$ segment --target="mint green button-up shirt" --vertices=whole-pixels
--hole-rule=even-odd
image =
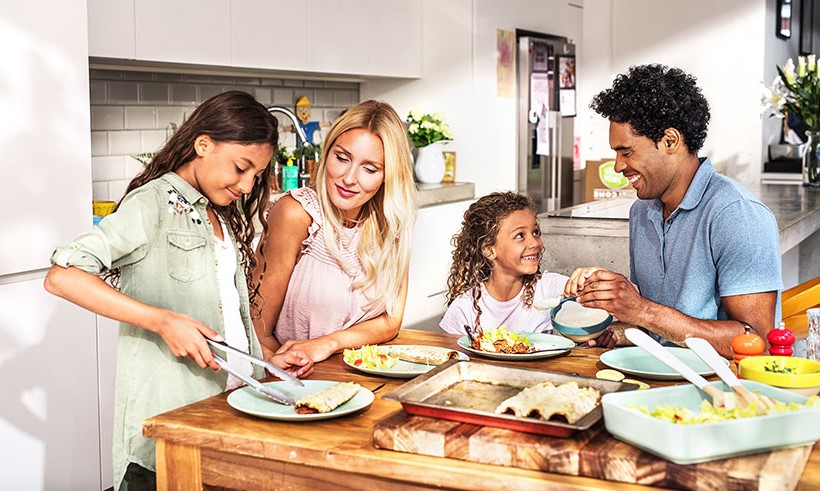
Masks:
[[[116,212],[104,218],[97,227],[79,236],[68,246],[57,248],[51,257],[52,263],[65,267],[74,266],[94,275],[114,268],[121,268],[120,291],[141,302],[192,316],[224,336],[224,326],[220,300],[212,226],[209,222],[206,207],[208,200],[175,173],[168,173],[129,193],[124,199]],[[228,374],[201,368],[191,359],[175,357],[159,335],[130,324],[121,323],[118,338],[113,455],[115,489],[118,489],[128,463],[133,462],[149,469],[155,469],[155,441],[142,437],[141,424],[145,418],[221,393],[225,388]],[[240,309],[252,354],[261,358],[261,349],[250,319],[247,284],[237,247],[237,266],[235,282],[240,298]],[[254,366],[254,377],[262,379],[265,370]]]

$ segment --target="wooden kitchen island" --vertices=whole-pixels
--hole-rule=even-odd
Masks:
[[[235,410],[228,405],[223,394],[147,419],[143,427],[144,436],[157,439],[157,477],[159,490],[200,490],[204,484],[235,489],[307,490],[326,489],[376,490],[383,489],[486,489],[513,490],[615,489],[619,490],[650,489],[645,486],[487,464],[378,449],[373,444],[373,429],[375,424],[401,409],[398,402],[383,399],[379,396],[407,381],[368,375],[345,366],[339,354],[317,365],[311,379],[357,382],[364,387],[376,391],[376,398],[371,407],[359,413],[334,419],[310,422],[292,423],[256,418]],[[592,376],[603,366],[598,360],[603,349],[592,348],[533,362],[515,363],[515,367],[534,368]],[[413,344],[455,347],[457,336],[433,332],[403,330],[394,344]],[[799,490],[820,489],[820,447],[816,444],[797,486]],[[651,380],[652,387],[666,385],[670,382]]]

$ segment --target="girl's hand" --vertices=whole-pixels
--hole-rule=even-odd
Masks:
[[[191,316],[166,310],[166,314],[155,330],[162,338],[173,354],[180,357],[187,357],[193,360],[202,368],[209,367],[216,371],[220,371],[220,366],[216,363],[205,337],[218,341],[223,341],[222,336]]]
[[[337,351],[336,343],[329,339],[327,335],[310,340],[292,340],[285,342],[275,353],[280,354],[292,351],[299,351],[304,353],[314,362],[319,362],[325,360]]]
[[[586,280],[596,271],[605,269],[600,267],[584,267],[574,270],[565,286],[564,292],[564,296],[567,297],[577,296],[578,292],[582,290],[586,284]]]
[[[309,358],[307,354],[301,351],[295,349],[283,353],[275,354],[268,360],[276,366],[299,378],[303,378],[312,374],[314,370],[313,361]]]

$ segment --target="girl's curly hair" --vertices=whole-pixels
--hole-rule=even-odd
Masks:
[[[458,296],[472,289],[473,306],[476,312],[476,327],[480,327],[479,319],[482,312],[478,302],[481,297],[480,285],[490,278],[492,271],[492,263],[483,252],[495,245],[501,221],[515,211],[528,210],[537,215],[537,210],[530,196],[513,192],[495,192],[481,198],[470,206],[465,213],[460,232],[453,236],[451,243],[454,247],[452,263],[448,280],[448,305],[452,303]],[[531,306],[536,282],[541,278],[540,268],[536,273],[524,276],[524,289],[522,300],[526,306]]]
[[[696,78],[677,68],[672,68],[658,64],[631,66],[627,73],[617,75],[611,87],[597,94],[590,103],[590,108],[613,122],[629,124],[635,133],[653,140],[657,146],[667,128],[675,128],[681,133],[691,154],[696,154],[701,148],[707,135],[707,130],[710,119],[710,110],[708,102],[696,84]]]

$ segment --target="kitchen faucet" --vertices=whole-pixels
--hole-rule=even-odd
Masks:
[[[267,108],[270,113],[279,112],[284,114],[292,121],[294,132],[296,133],[298,142],[300,146],[305,147],[309,145],[312,147],[314,155],[314,161],[318,161],[318,155],[315,147],[308,140],[305,131],[302,129],[301,124],[294,112],[282,106],[271,106]],[[299,168],[300,186],[306,185],[310,177],[310,176],[307,172],[304,155],[304,152],[299,162]]]

